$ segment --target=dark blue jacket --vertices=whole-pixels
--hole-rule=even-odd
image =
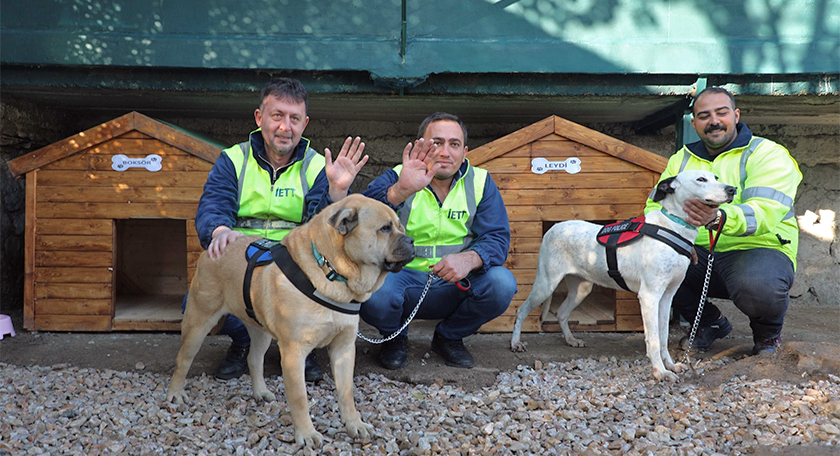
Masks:
[[[196,228],[201,245],[204,249],[208,248],[211,241],[213,231],[220,226],[234,227],[239,207],[239,203],[237,199],[237,177],[234,166],[224,150],[210,171],[201,196],[196,214]],[[325,172],[322,168],[316,179],[305,198],[304,205],[306,212],[302,218],[303,222],[324,208],[331,202],[328,191],[329,187]],[[264,172],[272,176],[272,167],[266,157],[264,143],[260,130],[256,130],[250,134],[251,147],[255,158]],[[287,170],[292,163],[303,159],[309,141],[302,138],[296,147],[293,158],[278,176]],[[237,145],[236,150],[240,151]]]
[[[482,271],[486,272],[489,267],[503,265],[506,260],[510,242],[510,229],[507,212],[502,198],[496,185],[488,173],[482,199],[477,206],[472,228],[475,237],[467,250],[473,250],[479,255],[483,262]],[[403,204],[396,206],[389,203],[387,199],[387,189],[398,181],[399,176],[393,169],[389,169],[373,181],[362,194],[380,201],[388,205],[397,212]],[[456,180],[462,178],[468,169],[469,163],[465,160],[455,177]],[[411,232],[406,234],[411,237]],[[440,200],[437,204],[442,205]]]

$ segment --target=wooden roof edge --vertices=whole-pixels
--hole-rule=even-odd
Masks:
[[[477,166],[489,161],[523,145],[527,144],[545,136],[554,133],[555,129],[555,120],[556,116],[550,116],[542,120],[490,142],[468,152],[468,157],[472,165]]]
[[[556,119],[554,133],[624,160],[658,173],[662,173],[665,169],[668,162],[667,158],[621,140],[554,115]]]
[[[8,167],[13,176],[19,177],[33,170],[92,147],[134,129],[135,116],[131,112],[78,133],[64,139],[23,155],[7,162]]]
[[[135,120],[135,129],[152,137],[212,163],[214,163],[222,151],[226,147],[209,138],[204,138],[196,133],[190,132],[167,122],[152,118],[138,112],[131,112]]]

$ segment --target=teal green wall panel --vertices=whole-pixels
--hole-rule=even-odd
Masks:
[[[327,1],[255,0],[244,2],[229,0],[107,0],[4,0],[0,6],[0,60],[3,64],[337,71],[364,71],[385,81],[420,81],[432,74],[455,73],[713,74],[815,74],[840,72],[840,0],[583,0],[575,1],[553,0],[407,0],[406,57],[400,56],[401,0],[331,0]]]

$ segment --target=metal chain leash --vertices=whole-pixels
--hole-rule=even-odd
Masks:
[[[430,271],[428,279],[424,289],[415,307],[407,319],[402,326],[392,334],[384,338],[378,339],[371,339],[358,332],[357,333],[357,337],[370,343],[377,344],[381,344],[391,340],[398,336],[411,322],[418,311],[420,306],[424,299],[430,287],[433,280],[437,277],[434,273]]]
[[[703,288],[697,312],[693,324],[688,341],[688,344],[684,353],[682,362],[685,364],[689,364],[689,354],[697,331],[704,307],[709,286],[714,258],[712,251],[710,250],[708,257],[707,271],[705,276]]]

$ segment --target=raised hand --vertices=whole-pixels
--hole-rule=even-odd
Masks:
[[[347,137],[337,157],[333,161],[331,151],[326,147],[324,152],[325,158],[325,171],[329,184],[330,197],[334,202],[344,198],[358,173],[370,157],[367,155],[362,155],[365,147],[365,143],[361,141],[360,137],[353,138]]]
[[[402,167],[398,181],[388,189],[388,201],[395,205],[400,204],[413,194],[423,189],[431,182],[441,165],[433,162],[434,155],[436,146],[433,141],[426,141],[422,137],[412,143],[408,143],[403,152]]]

